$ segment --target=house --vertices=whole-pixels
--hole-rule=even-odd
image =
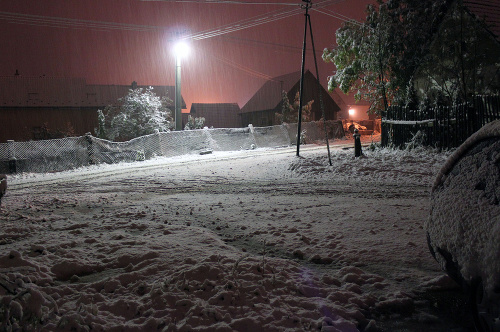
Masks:
[[[269,126],[279,124],[276,118],[276,113],[281,113],[282,101],[282,92],[286,91],[290,104],[294,101],[296,94],[300,89],[301,71],[296,72],[273,78],[265,83],[245,105],[241,109],[241,114],[242,126],[247,126],[251,124],[255,126]],[[318,84],[315,76],[308,70],[304,73],[303,102],[304,106],[313,99],[311,114],[311,120],[316,121],[322,119],[322,112],[320,104]],[[337,120],[337,113],[342,109],[338,104],[342,99],[335,93],[329,93],[320,85],[326,120]],[[337,98],[337,102],[334,99]]]
[[[208,127],[219,128],[237,128],[242,127],[240,112],[240,106],[236,103],[193,103],[191,107],[189,115],[190,115],[194,118],[204,117],[205,121],[204,125]]]
[[[488,0],[462,0],[463,4],[466,11],[469,15],[472,15],[481,21],[486,27],[491,34],[498,40],[500,37],[500,13],[498,8],[498,4],[495,4],[494,1]]]
[[[500,93],[500,66],[498,62],[500,55],[500,14],[490,0],[465,0],[451,2],[438,28],[429,42],[429,52],[415,72],[414,77],[414,87],[419,97],[434,100],[445,100],[449,104],[458,101],[470,100],[472,95],[495,94]]]
[[[97,109],[103,110],[107,105],[116,104],[118,99],[127,95],[131,88],[145,88],[149,86],[139,86],[135,82],[131,85],[90,85],[82,78],[36,77],[23,77],[16,72],[14,76],[0,77],[0,123],[2,127],[0,131],[0,143],[4,143],[8,140],[23,141],[53,138],[68,136],[80,136],[89,132],[93,133],[97,125]],[[172,99],[175,95],[175,86],[153,86],[153,92],[160,97],[166,96]],[[184,100],[182,100],[183,109],[187,109]],[[173,101],[169,108],[174,111]]]

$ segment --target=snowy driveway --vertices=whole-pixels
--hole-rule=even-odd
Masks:
[[[135,164],[92,167],[83,170],[53,174],[17,176],[13,178],[0,215],[0,268],[4,273],[0,280],[0,294],[10,300],[2,302],[0,311],[9,312],[9,324],[29,325],[48,330],[56,329],[157,330],[251,331],[259,328],[265,331],[306,330],[341,331],[448,331],[465,323],[459,308],[449,313],[460,299],[460,294],[429,254],[423,227],[429,211],[429,188],[447,155],[424,152],[365,151],[366,157],[355,159],[353,151],[332,147],[333,166],[329,166],[325,147],[302,146],[301,157],[295,157],[295,149],[262,150],[162,159]]]

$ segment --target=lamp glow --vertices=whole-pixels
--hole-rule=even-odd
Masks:
[[[189,53],[189,48],[188,44],[184,41],[178,41],[174,46],[174,51],[176,56],[182,58],[186,57]]]
[[[355,110],[351,108],[348,110],[348,114],[351,116],[353,116],[355,114]]]

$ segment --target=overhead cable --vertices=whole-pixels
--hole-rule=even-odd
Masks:
[[[161,2],[184,3],[189,3],[212,4],[227,4],[248,5],[279,5],[296,6],[300,4],[296,3],[273,2],[240,1],[219,0],[139,0],[145,2]]]
[[[181,39],[188,39],[199,40],[213,37],[245,29],[280,20],[302,13],[303,11],[302,7],[297,7],[299,8],[288,10],[279,10],[239,21],[234,23],[221,26],[217,28],[203,31],[197,33],[180,36]],[[314,8],[320,8],[344,1],[346,0],[324,0],[314,4]]]
[[[259,40],[250,39],[228,36],[223,36],[222,39],[225,42],[245,44],[250,46],[257,47],[267,46],[274,47],[277,51],[290,53],[302,53],[302,47],[291,45],[280,44],[271,42],[267,42]],[[322,54],[322,51],[317,51],[317,54]],[[308,51],[312,51],[312,49],[308,49]]]
[[[27,14],[8,12],[0,11],[0,20],[5,20],[11,23],[25,24],[39,26],[45,26],[59,28],[93,29],[96,30],[114,30],[137,31],[143,32],[146,31],[156,31],[164,29],[163,27],[117,23],[98,21],[66,18],[47,16]]]
[[[87,29],[104,31],[119,30],[145,32],[159,31],[166,30],[166,27],[145,25],[141,25],[77,19],[28,14],[0,11],[0,20],[4,20],[12,23],[61,28]],[[219,36],[233,32],[250,28],[277,21],[302,13],[302,9],[299,4],[295,4],[297,8],[286,10],[278,10],[256,16],[236,22],[196,33],[181,35],[179,39],[187,39],[200,40]],[[346,1],[347,0],[322,0],[312,6],[316,10],[334,4]],[[206,0],[205,3],[228,2],[221,0]],[[184,1],[196,1],[194,0],[171,0],[175,2]],[[231,1],[235,3],[247,3],[244,1]]]
[[[345,22],[349,22],[360,26],[363,26],[364,24],[357,21],[357,20],[350,18],[346,16],[327,9],[324,9],[312,8],[312,10],[337,19]]]

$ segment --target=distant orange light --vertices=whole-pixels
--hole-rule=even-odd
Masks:
[[[348,113],[351,117],[352,116],[355,114],[355,110],[353,109],[349,109]]]

